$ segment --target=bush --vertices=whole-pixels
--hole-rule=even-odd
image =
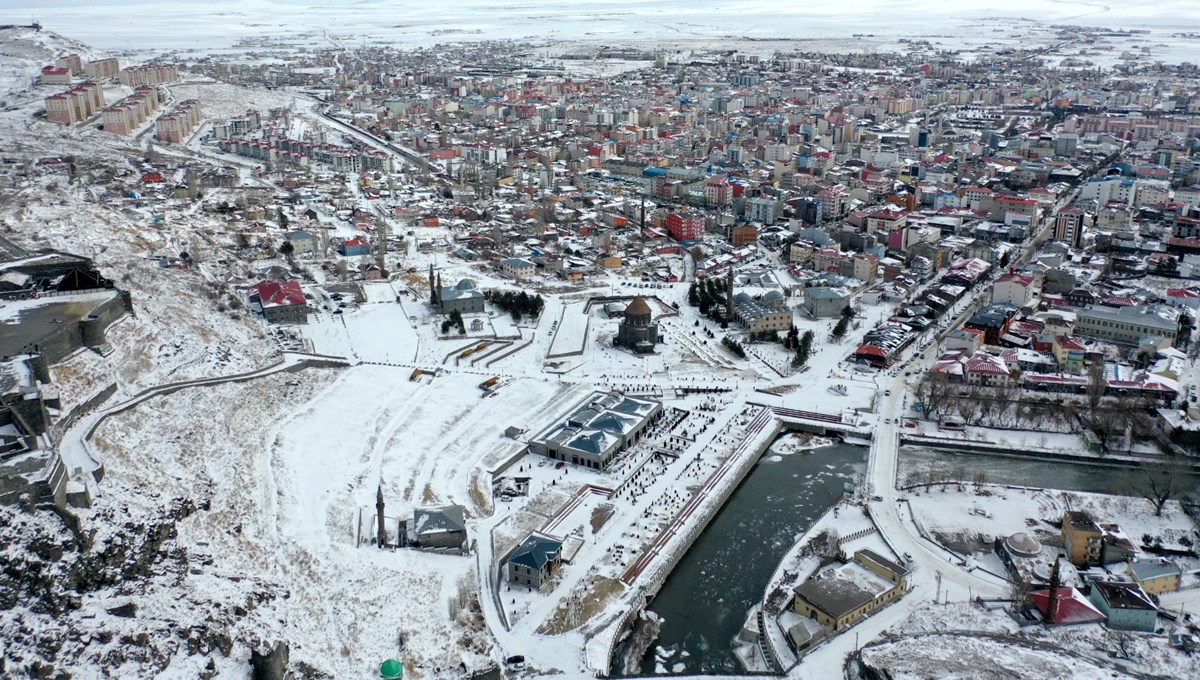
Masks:
[[[741,344],[729,336],[725,336],[721,342],[731,353],[740,358],[746,358],[746,354],[744,349]]]

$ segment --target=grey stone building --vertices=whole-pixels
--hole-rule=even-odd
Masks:
[[[435,279],[432,265],[429,270],[430,304],[438,313],[447,315],[457,310],[460,314],[483,313],[484,309],[485,296],[478,288],[474,280],[467,278],[462,279],[453,286],[442,286],[440,273]]]
[[[456,505],[415,510],[412,520],[407,529],[407,539],[409,543],[420,548],[435,549],[464,550],[467,540],[467,534],[463,507]]]
[[[530,535],[501,561],[509,582],[535,589],[540,589],[545,586],[561,566],[562,542],[551,536],[534,532]]]
[[[652,322],[652,312],[646,300],[641,296],[637,296],[625,309],[623,319],[619,326],[617,335],[614,339],[614,344],[640,354],[652,353],[658,341],[658,325]]]
[[[824,287],[811,287],[804,290],[805,296],[803,306],[806,312],[814,319],[837,318],[849,304],[852,296],[849,290],[844,288]]]

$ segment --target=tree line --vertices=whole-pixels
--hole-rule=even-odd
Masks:
[[[544,307],[544,299],[539,295],[531,295],[524,291],[517,292],[493,290],[487,293],[488,300],[494,305],[505,311],[510,313],[517,322],[521,321],[524,317],[535,318],[540,315]]]

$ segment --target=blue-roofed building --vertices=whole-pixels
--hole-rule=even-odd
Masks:
[[[532,277],[536,271],[536,266],[534,262],[523,258],[506,258],[501,261],[500,266],[501,271],[506,275],[515,280],[520,281],[526,280]]]
[[[638,442],[647,427],[661,415],[662,405],[658,401],[629,397],[617,392],[606,393],[594,392],[576,406],[564,419],[553,424],[530,440],[530,450],[541,455],[594,469],[605,469],[617,454]]]
[[[523,542],[501,559],[501,569],[510,583],[527,586],[532,589],[540,589],[547,585],[562,563],[562,541],[550,535],[533,532]]]

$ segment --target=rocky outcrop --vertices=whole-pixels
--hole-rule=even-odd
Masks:
[[[289,656],[289,646],[283,642],[277,642],[262,651],[258,648],[252,649],[250,661],[254,680],[284,680],[287,675],[287,671]]]
[[[191,555],[176,543],[178,524],[199,510],[191,500],[175,499],[151,520],[135,521],[122,509],[109,509],[82,522],[68,511],[49,512],[0,506],[0,626],[0,638],[6,641],[0,676],[47,678],[68,677],[84,666],[111,669],[136,666],[145,675],[158,675],[178,656],[207,656],[210,660],[200,676],[213,678],[219,673],[215,659],[229,658],[238,644],[237,627],[263,605],[287,594],[285,590],[252,580],[229,576],[225,601],[191,595],[183,588],[173,618],[158,611],[152,616],[141,616],[140,595],[172,588],[185,581],[196,568],[213,562],[209,555]],[[97,520],[121,529],[98,538]],[[270,668],[277,667],[280,656],[275,653]],[[280,667],[287,669],[286,650]]]

